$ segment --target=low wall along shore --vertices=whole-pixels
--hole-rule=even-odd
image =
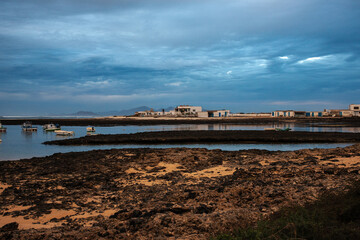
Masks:
[[[74,145],[119,144],[155,144],[188,143],[342,143],[346,142],[350,143],[360,142],[360,133],[321,132],[317,132],[271,131],[253,131],[231,130],[219,131],[216,130],[212,131],[171,131],[149,132],[145,132],[130,134],[121,134],[99,135],[87,136],[78,138],[52,141],[45,142],[44,144],[57,145]]]

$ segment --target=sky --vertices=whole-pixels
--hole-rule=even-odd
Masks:
[[[70,113],[82,110],[94,112],[127,109],[144,105],[156,108],[164,108],[181,104],[200,105],[207,109],[229,109],[233,112],[266,112],[282,109],[305,110],[319,110],[337,108],[347,108],[350,103],[360,103],[360,1],[355,0],[197,0],[50,0],[0,0],[0,115],[25,115]]]

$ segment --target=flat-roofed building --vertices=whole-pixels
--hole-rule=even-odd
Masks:
[[[174,110],[175,110],[175,115],[197,115],[198,112],[202,112],[202,107],[200,106],[195,106],[183,105],[179,105],[181,106],[177,106]]]
[[[360,114],[360,104],[350,104],[349,106],[349,110],[353,111],[353,116],[358,116],[359,118]]]
[[[211,111],[207,111],[208,115],[208,117],[228,117],[230,114],[230,110],[209,110]]]
[[[322,117],[326,115],[327,114],[323,114],[325,113],[321,111],[310,111],[306,112],[305,116],[308,117]]]
[[[278,111],[273,111],[271,114],[272,117],[305,117],[305,113],[306,113],[305,111],[301,111],[287,110],[276,110]]]

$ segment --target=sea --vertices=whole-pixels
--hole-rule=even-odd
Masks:
[[[234,151],[248,149],[262,149],[276,151],[287,151],[314,148],[328,148],[343,147],[351,145],[353,143],[335,143],[287,144],[193,144],[172,144],[150,145],[137,145],[133,144],[111,145],[81,146],[67,146],[45,145],[41,143],[47,141],[86,136],[86,126],[62,126],[62,130],[75,131],[75,136],[58,136],[53,132],[44,132],[41,125],[33,125],[38,128],[38,132],[23,132],[20,125],[4,125],[7,129],[6,133],[0,133],[0,138],[2,141],[0,144],[0,161],[25,159],[35,157],[41,157],[59,153],[85,151],[100,149],[141,148],[168,148],[179,147],[196,148],[219,149],[230,151]],[[141,132],[158,131],[202,130],[264,130],[264,128],[290,128],[295,131],[326,132],[360,132],[360,127],[354,127],[332,126],[327,127],[308,124],[287,123],[285,124],[250,125],[246,124],[188,124],[166,125],[136,126],[132,125],[122,126],[96,127],[96,134],[125,134]]]

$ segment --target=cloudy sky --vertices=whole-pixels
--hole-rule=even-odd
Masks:
[[[226,108],[236,112],[258,112],[278,109],[319,110],[326,108],[347,108],[348,103],[360,103],[360,0],[352,0],[205,0],[57,0],[0,0],[0,115],[27,115],[66,112],[75,112],[79,110],[102,111],[125,109],[145,105],[157,108],[184,104],[201,105],[207,109]]]

